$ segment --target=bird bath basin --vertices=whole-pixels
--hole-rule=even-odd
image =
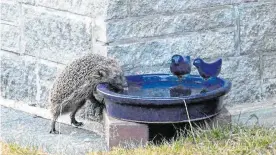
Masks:
[[[132,121],[132,122],[155,123],[173,123],[188,122],[188,117],[184,101],[186,102],[189,115],[191,121],[195,121],[210,118],[218,114],[223,107],[222,100],[224,95],[229,92],[232,84],[228,81],[218,77],[212,78],[206,81],[197,75],[187,75],[180,82],[175,76],[168,74],[144,74],[142,75],[134,75],[126,76],[129,86],[128,91],[126,91],[119,93],[112,91],[107,84],[99,84],[97,87],[97,91],[104,96],[106,106],[107,114],[112,117],[122,120]]]

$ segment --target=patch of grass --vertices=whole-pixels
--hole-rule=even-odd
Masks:
[[[113,149],[109,152],[93,152],[88,155],[154,155],[217,155],[215,154],[224,155],[248,155],[246,154],[255,155],[276,155],[276,128],[249,127],[231,126],[227,126],[225,127],[215,127],[207,129],[199,128],[194,129],[194,134],[188,132],[188,135],[182,135],[176,140],[172,142],[163,141],[163,144],[157,146],[157,145],[150,144],[144,147],[140,147],[135,149],[126,149],[117,147]],[[35,147],[22,147],[16,144],[11,144],[0,142],[1,146],[1,154],[6,155],[47,155]]]
[[[41,151],[33,147],[22,147],[16,144],[10,144],[2,142],[0,142],[1,146],[1,154],[4,155],[46,155],[46,153],[44,153]]]
[[[162,145],[158,146],[150,144],[144,147],[140,147],[135,149],[131,149],[115,148],[108,152],[95,152],[88,154],[91,155],[95,154],[110,155],[213,155],[220,154],[235,155],[244,154],[257,155],[261,154],[276,155],[276,129],[274,128],[250,127],[229,126],[225,127],[217,127],[210,129],[204,129],[198,128],[194,130],[194,139],[191,133],[185,136],[182,136],[173,142],[164,142]]]

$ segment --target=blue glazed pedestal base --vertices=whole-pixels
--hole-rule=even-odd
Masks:
[[[105,100],[107,112],[110,116],[117,119],[136,122],[145,123],[175,123],[188,122],[188,119],[186,109],[184,104],[157,106],[146,106],[126,104],[120,104],[112,102],[109,100]],[[222,108],[222,96],[217,98],[211,99],[203,101],[197,103],[187,104],[188,111],[191,121],[195,121],[202,120],[213,117],[219,113]]]

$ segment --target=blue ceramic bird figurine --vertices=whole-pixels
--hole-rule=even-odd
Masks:
[[[222,59],[218,59],[218,60],[212,63],[208,63],[204,62],[201,58],[196,58],[193,63],[193,64],[197,69],[201,77],[205,79],[205,80],[210,78],[211,77],[217,77],[219,74],[221,70],[222,63]]]
[[[186,74],[190,74],[191,70],[191,65],[190,56],[182,57],[181,55],[175,54],[177,55],[173,55],[171,59],[170,72],[171,70],[172,74],[176,75],[179,79],[183,77],[182,76]]]

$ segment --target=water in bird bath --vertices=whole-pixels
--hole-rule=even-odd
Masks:
[[[220,86],[214,87],[215,86],[209,87],[205,87],[202,85],[196,87],[194,86],[184,85],[186,84],[181,83],[161,82],[156,83],[152,82],[154,83],[143,83],[142,85],[138,83],[134,83],[130,84],[127,91],[120,92],[121,94],[133,96],[146,97],[182,97],[186,96],[199,94],[216,89]]]

